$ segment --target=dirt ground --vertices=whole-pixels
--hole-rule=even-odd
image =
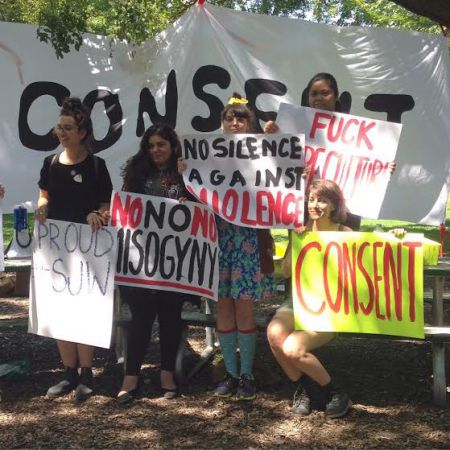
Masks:
[[[62,369],[53,340],[27,334],[21,327],[5,327],[5,320],[26,318],[28,302],[27,298],[7,297],[0,300],[0,363],[23,359],[31,362],[32,374],[27,380],[6,381],[0,378],[0,388],[3,392],[0,404],[0,448],[200,448],[204,449],[245,448],[422,448],[450,448],[450,408],[440,409],[432,404],[432,378],[431,344],[419,342],[401,342],[384,339],[350,339],[338,338],[317,352],[338,382],[348,390],[354,404],[349,416],[336,420],[326,419],[321,411],[304,418],[293,415],[289,409],[295,387],[281,372],[270,353],[265,336],[259,335],[255,372],[258,388],[257,400],[248,403],[217,399],[211,396],[211,389],[223,369],[219,355],[186,386],[181,397],[173,401],[161,399],[158,387],[158,345],[156,336],[150,346],[143,374],[142,396],[130,406],[120,407],[114,399],[121,380],[121,365],[116,364],[114,352],[98,349],[95,360],[95,395],[83,404],[77,405],[71,395],[55,400],[45,398],[46,388],[60,380]],[[187,363],[193,365],[203,342],[204,330],[191,328]],[[259,314],[269,314],[276,306],[272,304],[260,304]],[[450,373],[449,355],[447,355],[447,374]]]

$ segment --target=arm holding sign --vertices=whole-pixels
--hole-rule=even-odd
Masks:
[[[335,334],[330,332],[296,331],[294,324],[294,313],[291,299],[278,309],[267,330],[268,339],[273,353],[278,362],[288,377],[293,381],[299,383],[294,398],[292,412],[301,415],[308,415],[313,407],[324,408],[327,417],[336,418],[345,415],[351,406],[351,402],[347,394],[338,388],[328,372],[312,351],[324,345],[334,338]],[[352,231],[341,224],[345,217],[345,205],[342,193],[339,188],[334,182],[326,180],[315,180],[308,190],[308,200],[309,220],[304,228],[297,230],[300,234],[306,231]],[[292,272],[292,244],[290,240],[283,264],[283,273],[289,276]]]
[[[112,183],[104,161],[100,158],[94,157],[88,149],[87,144],[92,136],[92,124],[89,111],[78,98],[66,98],[63,103],[54,132],[63,148],[61,153],[46,157],[40,173],[38,206],[35,212],[36,221],[42,225],[47,219],[54,219],[84,224],[88,222],[97,229],[104,223],[92,219],[91,212],[107,205],[112,192]],[[79,343],[57,340],[58,349],[65,368],[64,379],[47,390],[47,397],[57,397],[68,393],[75,389],[75,396],[78,401],[84,400],[92,394],[92,373],[93,347]],[[85,324],[79,323],[80,328]]]
[[[177,386],[174,376],[175,360],[183,325],[181,321],[181,309],[187,295],[175,292],[127,286],[120,286],[121,298],[129,305],[132,315],[127,342],[125,372],[121,388],[117,396],[118,403],[122,404],[131,402],[136,394],[140,372],[150,337],[153,323],[158,314],[161,349],[161,365],[160,380],[164,398],[171,399],[177,395]],[[123,190],[130,192],[180,200],[189,197],[182,178],[177,172],[177,158],[180,154],[180,144],[177,134],[170,125],[160,124],[149,127],[142,136],[139,151],[128,160],[122,170]]]

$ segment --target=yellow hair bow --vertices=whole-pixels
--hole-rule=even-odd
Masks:
[[[248,102],[249,101],[245,98],[243,98],[231,97],[228,102],[229,105],[238,104],[247,104]]]

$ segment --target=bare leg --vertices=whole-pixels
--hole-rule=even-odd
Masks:
[[[293,331],[286,339],[283,344],[283,352],[299,370],[307,375],[323,387],[331,381],[331,377],[327,371],[317,358],[309,352],[324,345],[333,339],[335,335],[334,333],[307,331]]]
[[[57,345],[64,367],[77,368],[78,364],[77,344],[69,341],[57,340]]]
[[[160,377],[161,383],[161,387],[164,389],[175,389],[178,387],[177,386],[174,379],[174,372],[172,371],[165,370],[161,370]]]
[[[219,298],[217,305],[217,330],[230,330],[236,328],[235,311],[235,302],[230,298]]]
[[[125,375],[124,377],[122,386],[118,395],[120,396],[121,395],[125,393],[125,391],[130,391],[134,390],[137,386],[138,382],[138,375]]]
[[[77,344],[77,350],[79,362],[80,367],[92,367],[93,357],[94,347],[89,345],[79,344]]]
[[[283,349],[283,344],[288,337],[294,330],[294,325],[293,314],[288,311],[281,311],[276,313],[276,314],[269,324],[267,330],[268,341],[275,358],[283,370],[291,381],[296,381],[301,377],[302,372],[293,361],[284,354]]]
[[[330,376],[324,367],[311,351],[324,345],[334,338],[334,333],[317,332],[309,331],[294,331],[294,319],[292,311],[279,311],[269,324],[267,333],[270,346],[275,357],[282,368],[289,378],[293,381],[298,380],[304,372],[322,386],[328,384],[330,380]]]

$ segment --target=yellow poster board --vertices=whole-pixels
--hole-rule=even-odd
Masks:
[[[423,299],[423,234],[407,234],[404,239],[398,239],[390,233],[322,232],[307,232],[300,236],[292,232],[292,282],[295,325],[296,330],[334,331],[394,335],[420,338],[424,338]]]

